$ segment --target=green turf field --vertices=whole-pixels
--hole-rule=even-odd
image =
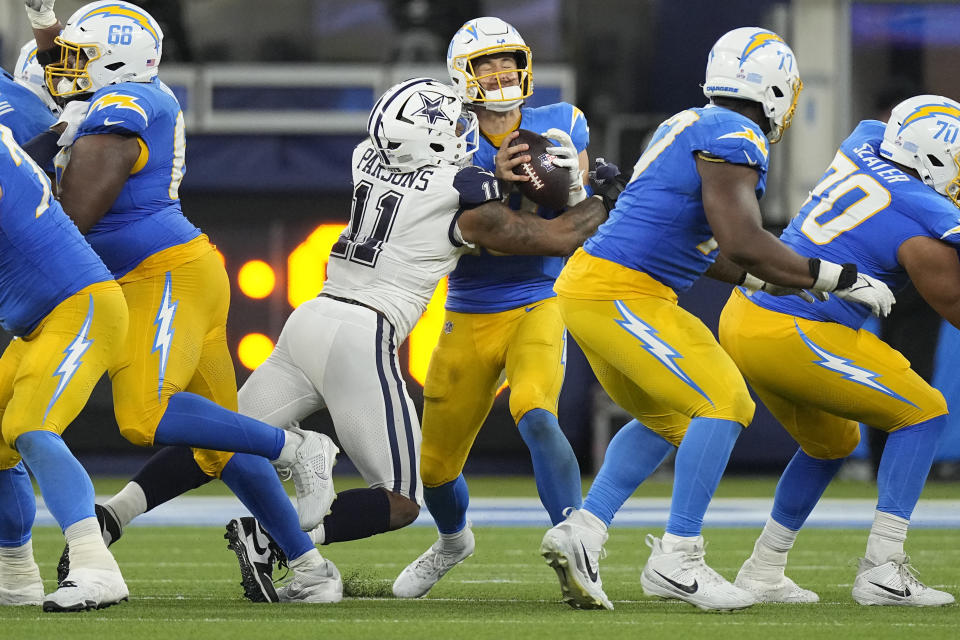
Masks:
[[[418,638],[510,639],[611,638],[737,638],[960,638],[960,607],[921,610],[859,607],[849,594],[866,531],[809,530],[802,533],[791,556],[791,575],[804,586],[820,592],[822,603],[810,606],[762,605],[736,613],[704,613],[684,604],[645,598],[638,581],[648,551],[642,540],[648,529],[613,529],[600,573],[616,611],[576,611],[561,603],[555,577],[536,552],[544,530],[537,528],[476,528],[477,553],[462,566],[455,569],[422,601],[397,601],[390,596],[390,584],[399,571],[435,540],[435,532],[425,527],[414,527],[366,540],[320,548],[321,552],[335,561],[345,578],[346,599],[338,605],[270,605],[249,603],[242,598],[237,565],[222,536],[223,528],[135,527],[113,548],[130,588],[132,601],[105,610],[78,614],[42,614],[38,608],[0,608],[0,638],[134,638],[264,638]],[[960,594],[960,531],[920,529],[911,532],[908,549],[926,584]],[[731,579],[752,548],[755,532],[742,529],[707,529],[707,561],[717,570]],[[55,564],[63,543],[58,530],[43,526],[35,531],[35,549],[47,590],[54,589]],[[532,479],[476,479],[470,483],[475,495],[532,495]],[[774,479],[726,479],[717,495],[770,497]],[[874,488],[849,482],[832,488],[833,497],[871,497]],[[956,484],[930,484],[924,499],[956,498],[960,493]],[[668,494],[669,483],[652,483],[643,495],[652,496]],[[119,481],[98,480],[98,493],[105,494],[120,486]],[[338,484],[342,489],[356,482],[346,479]]]

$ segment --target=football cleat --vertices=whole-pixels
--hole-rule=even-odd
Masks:
[[[865,558],[860,559],[859,568],[852,591],[853,600],[862,605],[883,605],[906,606],[940,606],[955,603],[955,598],[951,594],[928,587],[918,580],[907,556],[902,553],[889,557],[886,563],[876,564]]]
[[[122,527],[112,508],[105,505],[95,504],[95,512],[104,542],[108,548],[122,536]],[[66,544],[57,565],[57,578],[58,584],[63,582],[66,578],[69,572],[70,567],[69,546]]]
[[[302,531],[311,531],[323,521],[336,497],[332,476],[332,471],[339,449],[327,435],[295,428],[290,430],[301,436],[302,441],[296,450],[292,462],[274,464],[284,480],[292,476],[297,494],[297,510]]]
[[[7,566],[6,562],[0,561],[0,606],[10,606],[41,605],[44,598],[43,583],[36,563],[31,557],[30,562],[32,566],[25,568]]]
[[[398,598],[417,598],[425,596],[431,589],[446,573],[472,555],[475,548],[475,539],[469,524],[465,528],[462,546],[452,549],[444,548],[443,540],[439,539],[426,551],[404,569],[395,580],[392,589],[394,596]]]
[[[319,564],[308,568],[300,568],[294,569],[294,574],[292,579],[277,590],[277,594],[280,602],[297,603],[332,603],[341,602],[343,595],[343,584],[339,571],[332,561],[325,559]]]
[[[603,590],[599,572],[599,560],[606,557],[603,545],[609,537],[607,533],[589,525],[580,510],[572,509],[565,520],[547,531],[543,538],[539,551],[548,565],[554,569],[559,580],[564,602],[575,608],[584,609],[614,609],[613,605]]]
[[[744,564],[738,573],[734,585],[750,593],[758,602],[779,603],[814,603],[819,602],[819,596],[814,592],[800,587],[791,579],[785,576],[782,570],[778,568],[761,568],[751,556]]]
[[[79,567],[71,570],[65,580],[60,583],[58,589],[44,598],[42,608],[44,612],[70,612],[104,608],[128,600],[129,592],[120,572],[112,569],[98,569]]]
[[[646,595],[685,601],[703,610],[734,610],[746,608],[756,603],[754,597],[746,591],[732,584],[707,565],[704,560],[704,542],[702,536],[693,541],[683,541],[676,544],[671,552],[664,550],[662,540],[648,534],[645,541],[651,549],[651,554],[641,574],[641,585]]]
[[[276,602],[280,600],[273,583],[272,575],[274,564],[285,566],[286,558],[274,541],[256,519],[248,516],[231,520],[226,526],[224,537],[228,542],[228,548],[235,552],[240,566],[241,580],[245,597],[254,602]]]

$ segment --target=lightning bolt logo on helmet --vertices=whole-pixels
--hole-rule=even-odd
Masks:
[[[758,50],[772,43],[784,43],[784,40],[778,35],[772,32],[766,31],[759,31],[751,36],[744,48],[740,56],[740,66],[742,66],[751,55]]]
[[[927,104],[918,107],[905,118],[901,124],[898,133],[902,131],[912,124],[920,120],[928,118],[945,116],[960,121],[960,109],[953,105],[946,103],[940,104]]]
[[[165,376],[174,330],[172,326],[178,304],[177,300],[172,302],[172,281],[170,272],[167,272],[161,302],[154,323],[157,328],[152,353],[160,352],[158,393],[158,397],[161,397],[162,388]]]
[[[82,364],[81,359],[94,341],[87,339],[93,316],[93,297],[90,296],[87,316],[77,335],[67,348],[63,351],[64,357],[53,375],[60,378],[56,389],[44,413],[44,420],[51,409],[63,392],[76,372]]]

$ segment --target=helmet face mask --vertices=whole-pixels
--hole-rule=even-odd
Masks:
[[[147,82],[157,75],[162,51],[162,30],[149,14],[134,5],[120,1],[102,0],[83,6],[69,18],[62,32],[54,41],[60,48],[60,62],[45,66],[45,80],[50,93],[60,99],[93,92],[105,86],[125,82]]]
[[[467,22],[459,29],[450,42],[447,55],[448,72],[459,96],[465,103],[478,105],[493,111],[505,112],[519,107],[533,92],[532,53],[514,27],[498,18],[482,17]],[[485,60],[508,55],[515,63],[515,68],[486,68]]]
[[[465,166],[479,146],[476,115],[466,109],[452,88],[429,78],[416,78],[402,82],[387,90],[374,106],[368,120],[368,134],[383,166],[392,173],[407,173],[423,167],[447,164]]]
[[[36,61],[37,46],[35,40],[30,40],[22,46],[16,64],[14,76],[16,82],[25,87],[38,96],[51,111],[59,111],[59,107],[47,89],[44,77],[44,68]]]
[[[960,103],[942,96],[930,95],[921,95],[903,101],[892,110],[879,151],[880,155],[908,168],[915,170],[924,183],[960,207]]]
[[[706,97],[723,96],[753,101],[760,103],[768,120],[769,130],[767,136],[771,143],[779,142],[791,122],[794,115],[798,98],[803,87],[794,53],[781,37],[770,31],[754,27],[743,27],[728,32],[715,43],[709,54],[703,91]]]

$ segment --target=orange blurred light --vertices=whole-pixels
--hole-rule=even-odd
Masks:
[[[241,363],[249,370],[254,370],[267,359],[273,349],[274,345],[271,339],[264,334],[256,333],[244,335],[241,339],[238,346],[238,357]]]
[[[260,260],[252,260],[245,263],[239,270],[237,283],[241,291],[250,298],[259,299],[265,298],[273,292],[276,282],[276,277],[273,268],[265,262]]]

